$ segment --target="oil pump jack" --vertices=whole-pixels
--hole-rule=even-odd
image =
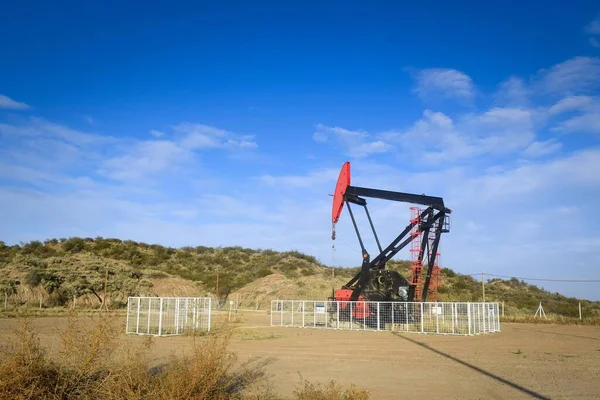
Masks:
[[[441,235],[449,231],[449,215],[452,211],[444,205],[443,199],[439,197],[351,186],[350,163],[345,161],[341,169],[333,196],[332,219],[332,240],[335,240],[335,228],[345,205],[348,210],[361,247],[362,263],[360,271],[340,289],[334,291],[333,296],[328,299],[340,302],[340,308],[349,318],[364,319],[373,315],[366,302],[388,302],[389,310],[379,312],[394,312],[397,321],[409,318],[406,303],[415,301],[415,294],[418,290],[422,294],[420,301],[426,301]],[[367,207],[366,198],[371,198],[416,204],[425,206],[397,237],[383,249]],[[420,251],[418,255],[419,264],[423,262],[423,257],[427,255],[427,264],[426,275],[422,289],[417,287],[420,281],[417,276],[411,277],[411,282],[396,271],[387,269],[385,264],[410,243],[421,236]],[[378,248],[379,252],[373,259],[366,249],[355,219],[351,204],[363,207]]]

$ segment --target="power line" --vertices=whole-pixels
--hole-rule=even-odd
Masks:
[[[494,274],[484,273],[485,275],[493,277],[524,280],[525,281],[542,281],[561,282],[584,283],[600,283],[600,280],[570,279],[563,279],[541,278],[530,278],[510,276],[498,275]],[[478,276],[482,274],[480,271],[479,273],[467,274],[462,274],[464,275],[473,276],[477,275]]]

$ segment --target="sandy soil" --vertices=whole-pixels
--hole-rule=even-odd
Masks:
[[[299,380],[299,374],[312,381],[325,382],[333,378],[345,385],[354,384],[369,389],[374,399],[393,399],[410,397],[456,399],[518,399],[522,398],[581,399],[600,398],[600,327],[517,324],[503,324],[501,333],[470,337],[434,336],[411,334],[398,335],[387,332],[353,332],[292,328],[269,328],[269,317],[264,313],[244,313],[241,330],[231,345],[231,350],[238,353],[240,360],[256,357],[272,358],[268,368],[279,394],[289,396]],[[189,337],[157,338],[153,352],[157,363],[173,351],[184,351],[191,341]],[[58,344],[56,329],[65,325],[65,318],[39,318],[34,324],[44,344]],[[0,345],[4,342],[16,324],[15,319],[0,319]],[[125,339],[134,343],[140,341],[140,337],[129,336]]]

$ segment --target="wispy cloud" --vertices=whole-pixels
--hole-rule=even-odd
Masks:
[[[532,142],[535,136],[531,111],[518,108],[502,108],[496,107],[479,114],[465,114],[455,121],[443,113],[430,110],[425,110],[422,117],[411,127],[405,131],[386,133],[385,137],[402,147],[406,155],[421,163],[436,164],[444,162],[461,160],[479,156],[500,155],[509,153],[524,148]]]
[[[594,35],[600,35],[600,17],[598,17],[585,26],[584,30],[587,34]]]
[[[26,110],[31,108],[28,104],[21,102],[19,102],[10,98],[7,96],[0,94],[0,109],[4,108],[7,109],[22,110]]]
[[[475,88],[472,80],[469,76],[462,72],[454,69],[432,68],[418,71],[416,75],[416,86],[413,91],[423,99],[441,98],[464,100],[469,100],[473,98],[475,94]]]
[[[530,103],[531,90],[527,86],[523,79],[515,76],[513,76],[500,84],[495,96],[495,100],[500,106],[517,107],[528,107]]]
[[[575,132],[586,133],[600,133],[600,97],[588,96],[571,96],[561,100],[550,108],[551,115],[558,115],[567,114],[567,118],[556,123],[551,129],[556,132],[564,132],[571,133]]]
[[[558,142],[556,138],[555,138],[544,141],[536,141],[532,143],[524,150],[524,154],[529,157],[539,157],[555,153],[562,148],[562,143]]]
[[[150,141],[143,141],[136,144],[126,154],[111,158],[104,162],[102,167],[99,171],[100,174],[113,179],[127,181],[138,181],[152,175],[171,170],[186,160],[191,156],[186,150],[172,141],[164,140],[152,140]]]
[[[94,134],[81,131],[37,117],[31,117],[25,123],[17,125],[13,124],[0,123],[0,134],[15,136],[47,137],[50,138],[59,139],[71,144],[83,147],[84,146],[113,142],[117,139],[107,135]]]
[[[179,136],[183,136],[182,146],[189,149],[201,149],[210,148],[253,149],[258,148],[258,144],[254,141],[254,137],[250,135],[238,135],[232,132],[214,127],[201,124],[183,123],[173,127],[175,134]]]
[[[363,131],[351,130],[339,127],[330,127],[322,124],[318,124],[316,130],[313,135],[313,139],[317,142],[324,143],[332,139],[336,145],[340,147],[345,154],[354,157],[365,157],[369,155],[388,152],[392,149],[391,145],[381,140],[376,139],[368,133]]]
[[[266,185],[277,188],[292,188],[313,189],[321,187],[324,184],[330,184],[331,182],[336,180],[339,173],[339,169],[334,168],[330,168],[317,171],[313,171],[306,175],[278,175],[268,174],[262,175],[258,178],[260,182]]]
[[[543,69],[538,72],[535,87],[542,92],[563,96],[592,93],[600,87],[600,58],[596,57],[576,57],[555,65],[548,69]]]

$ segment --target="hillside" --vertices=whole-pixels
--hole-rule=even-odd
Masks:
[[[70,238],[28,242],[20,245],[9,246],[0,241],[0,294],[6,294],[13,306],[39,306],[40,301],[44,307],[71,306],[99,307],[103,302],[106,282],[107,304],[111,307],[122,307],[131,295],[192,296],[205,296],[218,297],[221,303],[229,298],[238,301],[241,308],[267,309],[271,299],[326,299],[334,287],[338,288],[355,274],[360,268],[330,268],[318,262],[314,257],[295,251],[280,252],[236,247],[209,248],[205,246],[174,248],[116,239],[93,238]],[[578,313],[578,300],[544,290],[516,279],[508,280],[495,279],[486,283],[486,301],[505,301],[507,309],[532,311],[542,300],[546,312],[574,316]],[[442,286],[439,291],[441,301],[481,301],[481,283],[470,276],[458,274],[444,267],[441,271]],[[387,268],[396,269],[408,278],[410,264],[406,261],[391,261]],[[600,302],[581,301],[587,315],[600,315]]]

